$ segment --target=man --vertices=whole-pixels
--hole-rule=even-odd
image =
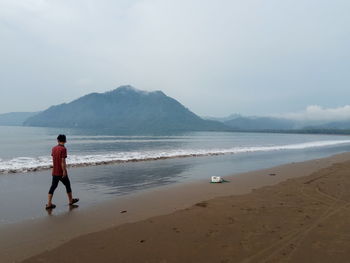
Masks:
[[[65,185],[68,198],[69,202],[69,205],[73,205],[73,204],[78,202],[80,199],[72,197],[72,192],[70,184],[70,181],[68,177],[66,163],[67,154],[67,150],[64,146],[66,142],[66,136],[61,134],[57,136],[58,145],[52,148],[52,158],[53,162],[52,177],[52,184],[49,191],[48,196],[48,202],[45,209],[52,209],[56,207],[52,202],[53,194],[58,185],[59,181],[60,181]]]

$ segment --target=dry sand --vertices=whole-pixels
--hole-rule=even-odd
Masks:
[[[1,232],[0,243],[1,262],[10,262],[38,254],[24,262],[348,262],[350,257],[350,210],[350,154],[343,154],[328,158],[292,164],[244,174],[232,176],[229,183],[215,185],[202,182],[158,190],[109,203],[96,209],[79,213],[72,216],[67,215],[49,220],[43,220],[8,228]],[[126,213],[119,212],[126,209]]]

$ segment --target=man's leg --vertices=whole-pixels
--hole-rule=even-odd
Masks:
[[[67,194],[69,202],[69,204],[72,204],[73,202],[72,192],[68,193]]]
[[[52,202],[53,194],[48,194],[48,201],[47,206],[49,206],[49,208],[52,204]]]
[[[48,207],[52,206],[52,202],[53,194],[58,185],[59,180],[59,176],[52,176],[52,184],[49,191],[48,196],[48,201],[47,205]]]
[[[70,181],[68,177],[68,175],[66,176],[61,178],[61,182],[65,185],[68,198],[69,202],[69,204],[75,203],[73,201],[71,186]]]

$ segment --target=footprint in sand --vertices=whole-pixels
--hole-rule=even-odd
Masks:
[[[195,206],[202,207],[203,207],[203,208],[208,206],[208,203],[206,202],[201,202],[196,204],[195,205]]]
[[[175,231],[176,233],[180,233],[180,232],[175,226],[173,229],[172,227],[173,231]]]

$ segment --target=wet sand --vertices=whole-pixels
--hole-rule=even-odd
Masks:
[[[0,262],[19,261],[28,258],[25,262],[206,262],[346,262],[350,255],[348,251],[350,240],[348,201],[350,201],[350,178],[347,174],[350,170],[350,153],[323,159],[285,165],[264,170],[231,176],[228,183],[220,184],[210,184],[206,181],[161,188],[145,193],[119,198],[94,208],[83,210],[75,209],[67,214],[4,227],[0,228]]]

